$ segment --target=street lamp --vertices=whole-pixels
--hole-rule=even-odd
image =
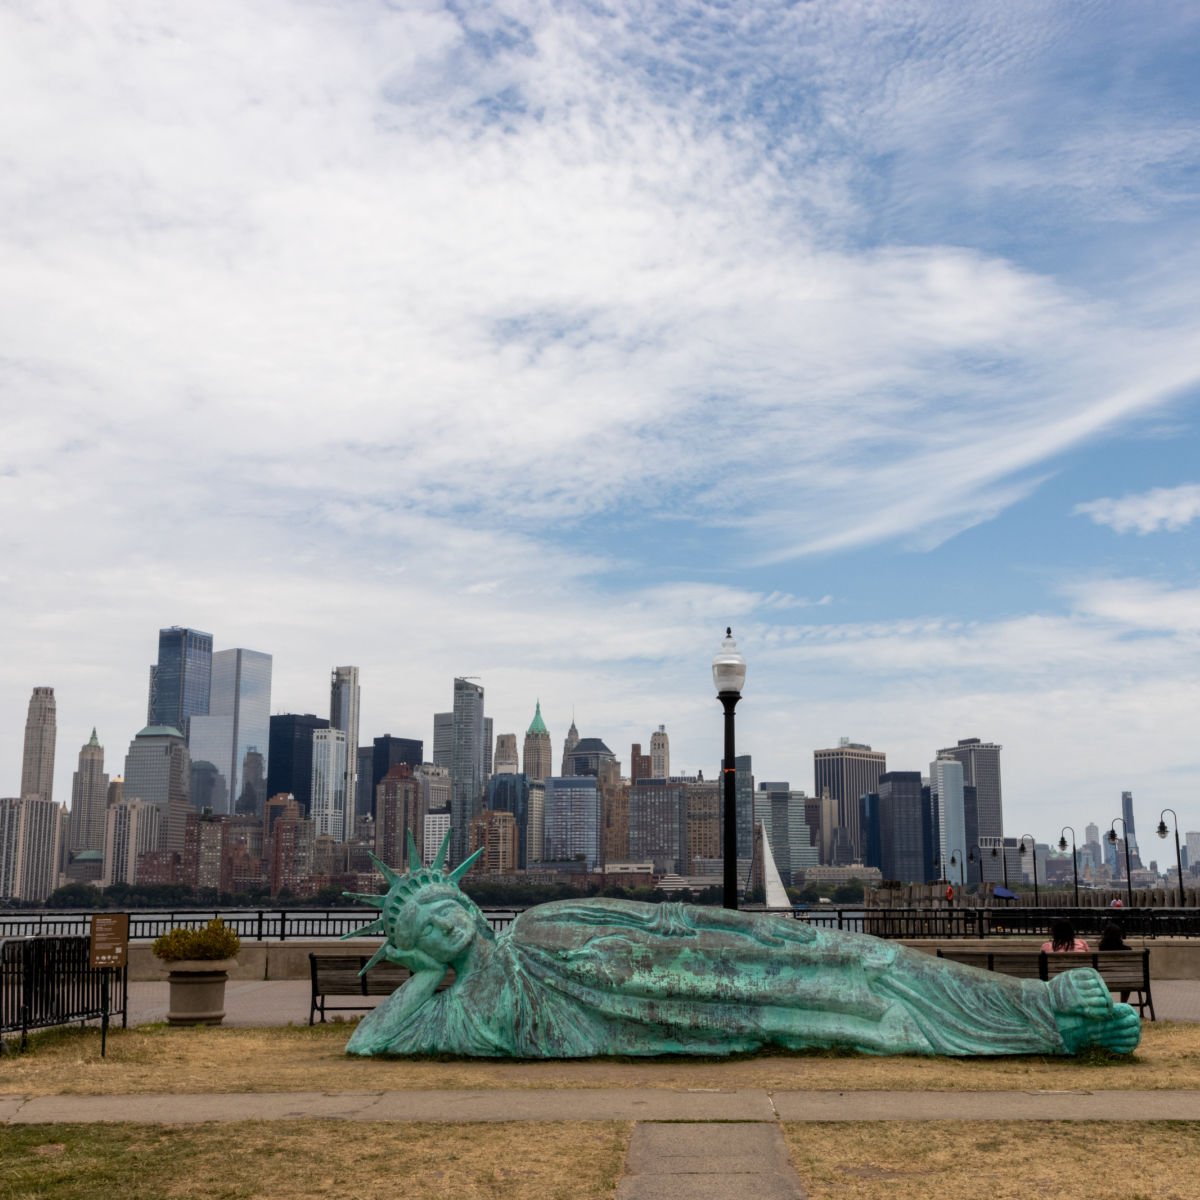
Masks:
[[[1036,855],[1036,843],[1033,836],[1027,834],[1020,837],[1019,842],[1019,855],[1024,856],[1026,851],[1024,843],[1027,837],[1032,848],[1033,868],[1033,876],[1035,900],[1035,907],[1040,907],[1040,903],[1038,887]]]
[[[960,890],[965,889],[965,873],[964,875],[965,865],[961,850],[953,850],[949,861],[951,866],[958,865],[960,869]]]
[[[1008,889],[1007,861],[1006,848],[1003,837],[1001,839],[1002,844],[999,850],[994,845],[991,849],[991,856],[996,858],[999,853],[1001,859],[1003,875],[1003,883],[1006,890]]]
[[[1160,822],[1157,828],[1157,833],[1160,838],[1166,838],[1168,831],[1165,821],[1165,812],[1171,812],[1173,817],[1176,853],[1177,859],[1179,904],[1180,908],[1184,907],[1184,895],[1181,857],[1177,815],[1173,809],[1165,808],[1160,814]]]
[[[1079,893],[1076,847],[1075,843],[1076,833],[1070,825],[1064,826],[1058,844],[1060,851],[1065,852],[1067,845],[1065,834],[1068,828],[1072,833],[1071,844],[1074,886],[1074,907],[1079,908]]]
[[[1125,821],[1121,816],[1113,820],[1107,837],[1110,844],[1116,845],[1119,839],[1114,826],[1119,820],[1122,825],[1122,832],[1125,849],[1126,875],[1128,904],[1132,909],[1133,903],[1129,843]]]
[[[737,831],[734,711],[740,698],[746,675],[746,664],[733,639],[731,629],[727,627],[725,638],[712,663],[713,678],[718,697],[724,709],[724,744],[723,777],[724,818],[723,833],[723,904],[726,909],[737,909]]]

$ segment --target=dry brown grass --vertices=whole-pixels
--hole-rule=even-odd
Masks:
[[[891,1123],[883,1124],[790,1124],[783,1127],[793,1161],[811,1200],[928,1200],[932,1197],[986,1196],[988,1200],[1028,1200],[1037,1196],[1059,1200],[1190,1200],[1196,1195],[1195,1152],[1200,1140],[1200,1127],[1192,1123],[938,1122]]]
[[[171,1128],[140,1126],[41,1126],[0,1128],[0,1194],[10,1200],[92,1200],[99,1195],[119,1195],[124,1200],[171,1200],[194,1197],[228,1200],[285,1196],[292,1200],[393,1200],[401,1195],[442,1200],[589,1200],[613,1195],[631,1128],[621,1123],[586,1123],[451,1126],[356,1124],[307,1121]]]
[[[0,1094],[94,1094],[311,1091],[360,1091],[479,1088],[586,1088],[609,1087],[863,1090],[1200,1089],[1200,1024],[1145,1024],[1142,1045],[1131,1059],[1098,1054],[1077,1059],[1030,1057],[964,1060],[827,1055],[762,1055],[731,1060],[593,1060],[578,1062],[426,1061],[349,1058],[343,1052],[351,1025],[259,1029],[143,1027],[110,1033],[108,1059],[100,1059],[97,1031],[63,1030],[36,1036],[28,1054],[0,1057]]]

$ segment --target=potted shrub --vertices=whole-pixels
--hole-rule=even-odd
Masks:
[[[168,1023],[173,1024],[220,1024],[224,1016],[224,997],[226,980],[240,947],[240,938],[219,919],[214,919],[201,929],[176,928],[156,939],[151,951],[168,965],[169,1000]]]

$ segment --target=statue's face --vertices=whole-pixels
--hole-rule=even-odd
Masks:
[[[455,961],[466,951],[476,936],[477,930],[474,917],[452,897],[441,897],[421,907],[414,923],[414,945],[437,962],[448,963]]]

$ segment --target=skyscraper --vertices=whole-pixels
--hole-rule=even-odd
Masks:
[[[29,704],[25,729],[20,797],[37,796],[52,801],[56,735],[56,704],[53,687],[34,687]]]
[[[515,866],[525,870],[529,864],[529,810],[530,787],[528,777],[523,773],[498,772],[488,783],[487,807],[490,811],[511,813],[514,818],[518,841]]]
[[[958,868],[970,848],[967,838],[965,803],[962,763],[954,758],[939,758],[930,764],[930,783],[934,813],[937,820],[936,845],[939,861],[934,865],[940,870],[942,878],[952,880],[960,875]],[[949,863],[952,856],[957,860],[953,866]],[[965,865],[961,874],[965,879]]]
[[[926,883],[925,860],[929,836],[928,824],[929,812],[922,796],[922,780],[920,771],[893,771],[882,774],[878,785],[881,859],[880,866],[883,879],[905,883]]]
[[[432,758],[433,765],[451,770],[454,756],[454,712],[434,713],[434,724]]]
[[[210,655],[210,696],[206,714],[194,713],[190,719],[189,751],[194,770],[204,775],[203,764],[211,763],[217,774],[211,782],[215,813],[222,815],[240,812],[260,817],[265,799],[265,781],[258,780],[259,764],[252,764],[252,777],[247,788],[246,768],[248,756],[269,754],[272,655],[236,647]]]
[[[841,738],[838,747],[814,750],[815,795],[819,797],[827,790],[836,808],[836,829],[822,829],[823,841],[831,846],[837,841],[836,830],[843,830],[856,854],[861,854],[860,819],[860,796],[878,791],[879,778],[886,770],[886,756],[884,752],[873,751],[869,745],[854,743],[847,738]]]
[[[387,734],[373,739],[371,771],[367,786],[373,805],[377,805],[377,788],[392,768],[398,765],[405,765],[415,772],[423,765],[423,741],[419,739],[400,738]],[[379,818],[374,806],[365,810]]]
[[[346,839],[346,815],[345,784],[347,749],[346,734],[339,729],[326,728],[315,730],[312,735],[311,799],[310,816],[313,822],[314,836],[329,835],[337,843]]]
[[[301,807],[302,818],[308,818],[311,805],[312,743],[314,731],[330,728],[328,720],[311,714],[274,714],[269,718],[268,795],[292,794]]]
[[[523,750],[523,772],[531,782],[543,782],[552,772],[552,751],[551,738],[540,711],[540,698],[536,703],[534,716],[525,735]]]
[[[348,815],[358,813],[357,792],[358,782],[356,778],[357,766],[356,754],[359,743],[359,721],[360,701],[359,668],[355,666],[338,666],[331,673],[330,728],[342,730],[346,735],[346,748],[345,810]]]
[[[43,901],[58,887],[63,829],[63,807],[36,794],[21,798],[18,804],[16,839],[16,862],[14,874],[14,895],[24,901],[35,903]]]
[[[484,690],[482,686],[466,678],[456,677],[454,681],[453,702],[453,741],[450,767],[452,779],[451,813],[452,835],[451,855],[454,863],[462,862],[468,852],[471,822],[481,809],[486,776],[487,751],[484,712]]]
[[[136,798],[156,806],[160,812],[160,834],[164,842],[157,848],[182,851],[183,828],[180,814],[190,807],[190,756],[180,731],[174,727],[148,726],[134,737],[125,759],[123,797],[130,799]]]
[[[595,869],[600,855],[601,807],[597,779],[593,777],[552,777],[545,780],[544,811],[543,856],[546,861],[568,861],[583,858],[589,871]]]
[[[159,630],[158,663],[150,668],[150,686],[147,725],[169,727],[179,729],[186,740],[190,734],[190,717],[208,713],[212,671],[213,639],[211,634],[183,627],[171,627]]]
[[[1133,810],[1133,800],[1131,791],[1123,791],[1121,795],[1122,815],[1125,833],[1127,837],[1131,864],[1134,869],[1141,869],[1142,865],[1137,840]]]
[[[109,777],[104,772],[104,752],[94,727],[90,739],[80,750],[77,769],[73,777],[69,831],[71,854],[88,850],[102,851],[104,846],[105,815]]]
[[[1003,835],[1003,815],[1000,760],[1001,745],[993,743],[984,743],[978,738],[959,739],[955,746],[937,751],[936,759],[952,758],[962,763],[964,787],[974,787],[976,791],[976,811],[978,830],[967,839],[982,845],[991,845],[990,839],[1001,839]],[[1002,864],[998,855],[995,859],[989,854],[983,856],[981,862],[983,881],[1000,882],[1003,877]]]
[[[650,741],[651,775],[655,778],[666,779],[671,777],[669,739],[664,726],[660,724],[657,730],[652,733]]]
[[[579,741],[579,734],[573,718],[570,727],[564,740],[564,744],[561,775],[566,776],[570,774],[569,763],[570,757]]]
[[[492,775],[514,774],[518,773],[520,768],[517,752],[516,733],[498,734],[496,741],[496,747],[493,762]]]
[[[0,798],[0,900],[16,899],[17,895],[15,888],[18,844],[17,837],[21,803],[20,799],[16,797]]]

